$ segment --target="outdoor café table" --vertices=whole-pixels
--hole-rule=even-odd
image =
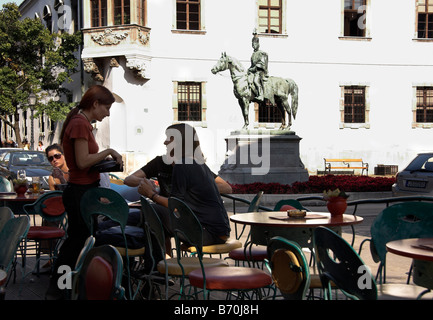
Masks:
[[[313,249],[313,245],[312,240],[314,229],[319,226],[323,226],[331,229],[341,234],[341,227],[354,225],[362,222],[364,218],[346,213],[337,217],[331,217],[330,213],[322,212],[307,212],[305,218],[289,218],[286,211],[262,211],[238,214],[230,216],[230,220],[235,223],[250,225],[251,243],[259,245],[267,245],[269,239],[275,236],[281,236],[289,240],[295,241],[302,247]]]
[[[433,238],[413,238],[409,239],[405,239],[392,241],[387,243],[386,246],[388,252],[413,259],[413,282],[417,285],[424,287],[428,289],[419,296],[433,289]]]
[[[0,193],[0,206],[4,206],[8,207],[17,215],[25,214],[24,210],[23,209],[23,205],[29,203],[33,203],[41,195],[39,194],[31,193],[27,193],[19,197],[16,193],[12,192],[10,193]]]

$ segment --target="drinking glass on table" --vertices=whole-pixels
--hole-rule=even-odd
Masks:
[[[41,186],[40,177],[32,177],[32,183],[33,193],[37,193],[36,194],[40,193]]]
[[[24,170],[18,170],[17,173],[17,179],[20,180],[26,180],[26,171]]]

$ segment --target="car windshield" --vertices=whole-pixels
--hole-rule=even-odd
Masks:
[[[15,152],[6,154],[3,160],[8,161],[10,165],[17,166],[49,166],[50,164],[45,154],[46,153],[40,152],[25,151],[21,152]]]
[[[410,171],[433,171],[433,154],[420,154],[409,164],[405,170]]]

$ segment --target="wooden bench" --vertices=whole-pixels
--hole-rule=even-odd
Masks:
[[[351,170],[353,171],[357,169],[361,170],[361,176],[366,170],[366,175],[368,175],[368,163],[364,163],[362,159],[330,159],[324,158],[325,166],[325,174],[330,174],[332,169],[333,170]]]

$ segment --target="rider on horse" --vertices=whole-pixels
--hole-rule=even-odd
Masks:
[[[261,102],[264,100],[264,81],[268,76],[268,55],[266,52],[259,50],[260,46],[256,31],[252,34],[254,34],[252,41],[252,46],[254,51],[251,57],[251,66],[248,70],[248,74],[253,74],[253,90],[256,96],[255,99]]]

